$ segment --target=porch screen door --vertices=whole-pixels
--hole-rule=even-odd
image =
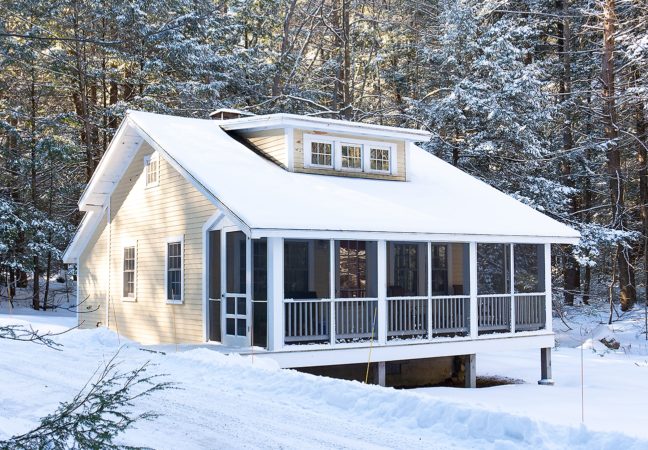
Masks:
[[[226,245],[221,246],[226,266],[225,273],[224,291],[222,295],[222,316],[223,324],[222,329],[223,337],[222,341],[224,345],[241,347],[250,345],[250,317],[251,307],[247,290],[247,276],[249,268],[247,263],[247,240],[245,234],[240,231],[225,232],[225,239]]]

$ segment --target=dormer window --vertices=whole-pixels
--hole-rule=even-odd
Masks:
[[[312,134],[304,134],[304,166],[308,168],[331,169],[346,172],[360,172],[389,175],[396,174],[396,145],[391,143],[369,141],[331,136],[323,136]]]
[[[159,183],[159,160],[157,156],[153,155],[149,155],[144,158],[145,178],[145,184],[147,188],[150,187],[157,186]]]
[[[380,172],[390,173],[390,160],[391,160],[389,148],[370,147],[369,162],[370,162],[369,167],[371,171]]]
[[[333,142],[317,141],[311,141],[307,144],[310,150],[310,156],[309,160],[311,166],[318,167],[333,168],[333,149],[334,145]]]
[[[342,169],[347,170],[351,170],[362,171],[362,147],[361,145],[342,143],[341,146],[341,165]]]

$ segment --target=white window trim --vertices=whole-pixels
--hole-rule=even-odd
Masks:
[[[165,252],[164,275],[164,296],[167,304],[182,304],[184,301],[184,275],[185,259],[184,248],[185,250],[184,241],[184,235],[179,235],[181,236],[167,237],[165,244]],[[180,291],[180,300],[173,300],[169,299],[168,286],[168,243],[177,243],[180,242],[181,264],[181,277],[180,282],[181,286]]]
[[[137,302],[137,283],[138,275],[137,277],[138,261],[138,249],[137,240],[132,241],[126,241],[122,242],[121,249],[121,260],[122,264],[121,279],[121,298],[123,302]],[[124,294],[124,250],[129,247],[134,247],[134,293],[133,297],[124,297],[123,292]]]
[[[365,159],[365,149],[363,143],[347,139],[341,139],[336,141],[335,151],[336,155],[335,159],[337,163],[335,169],[340,171],[362,173],[365,166],[366,168]],[[343,167],[342,164],[343,157],[342,156],[342,145],[356,146],[360,147],[360,168]]]
[[[160,176],[160,159],[157,153],[153,153],[150,155],[145,156],[143,161],[144,163],[144,178],[145,188],[150,188],[154,187],[159,186]],[[150,161],[157,161],[156,170],[156,182],[152,183],[148,183],[148,169]]]
[[[396,146],[392,144],[384,143],[369,143],[365,146],[366,150],[363,155],[365,160],[365,172],[375,174],[396,174]],[[389,170],[381,170],[371,169],[371,149],[388,150],[389,154]]]
[[[350,138],[345,138],[338,136],[325,136],[310,134],[304,134],[304,168],[332,169],[340,172],[363,173],[386,175],[393,175],[397,174],[397,145],[393,143]],[[330,143],[333,147],[332,162],[331,166],[311,164],[311,144],[314,142]],[[359,145],[362,149],[361,169],[342,167],[342,144]],[[389,151],[389,170],[372,170],[370,162],[370,148],[384,149]]]
[[[304,167],[309,168],[315,168],[334,169],[336,162],[336,142],[332,137],[309,134],[304,134]],[[324,143],[331,144],[332,149],[331,154],[331,164],[329,165],[312,164],[312,151],[311,144],[314,143]]]

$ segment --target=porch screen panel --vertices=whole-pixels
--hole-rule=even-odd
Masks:
[[[388,282],[387,293],[387,297],[420,296],[427,296],[427,243],[389,242],[387,246],[387,278]]]
[[[286,239],[284,243],[284,297],[290,299],[321,299],[330,297],[329,277],[330,269],[330,240],[294,240]]]
[[[509,244],[477,244],[477,262],[478,268],[477,272],[478,284],[478,295],[503,294],[510,294],[510,279]]]
[[[544,249],[543,245],[531,244],[514,244],[514,285],[516,293],[535,293],[544,292],[545,288],[544,283]]]
[[[209,232],[209,276],[208,280],[209,290],[209,338],[213,341],[221,341],[221,262],[220,258],[221,250],[220,230]]]
[[[253,301],[252,305],[253,331],[252,342],[254,346],[263,347],[267,347],[267,242],[265,238],[253,240],[252,255],[253,279]]]
[[[338,275],[336,278],[336,297],[341,298],[361,298],[366,297],[373,298],[377,297],[377,243],[373,241],[344,240],[336,242],[337,250],[337,265]]]
[[[227,292],[244,294],[246,290],[246,237],[244,233],[240,231],[226,233],[226,241],[227,273]]]

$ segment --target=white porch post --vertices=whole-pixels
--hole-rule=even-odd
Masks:
[[[330,342],[331,346],[334,346],[336,342],[336,332],[335,299],[336,295],[335,291],[337,270],[336,272],[336,263],[335,240],[330,238],[329,245],[329,277],[330,311]]]
[[[552,332],[552,291],[551,268],[551,244],[547,243],[544,246],[544,272],[545,296],[546,318],[545,328],[548,332]]]
[[[378,322],[377,326],[378,332],[378,342],[381,344],[386,344],[387,340],[388,307],[386,298],[387,294],[387,257],[386,240],[379,240],[377,243],[377,259],[378,309]]]
[[[472,339],[476,339],[478,336],[478,309],[477,286],[477,242],[469,242],[469,268],[470,302],[470,335]]]
[[[516,312],[515,307],[515,296],[514,273],[515,269],[514,264],[514,244],[510,243],[509,246],[509,256],[510,262],[509,266],[510,274],[510,302],[511,300],[510,311],[511,316],[510,319],[510,329],[513,334],[516,331],[515,326],[516,326],[515,321],[516,316],[515,315]]]
[[[426,291],[427,299],[427,305],[428,311],[427,318],[428,336],[428,340],[433,340],[433,331],[432,308],[432,242],[427,242],[427,293]]]
[[[283,238],[275,237],[267,237],[268,264],[268,299],[269,315],[268,328],[269,340],[268,347],[270,351],[278,351],[283,347],[284,341],[284,310],[283,306],[284,300],[283,284],[284,278],[284,242]]]
[[[246,332],[250,346],[253,346],[253,320],[252,289],[253,278],[252,269],[252,241],[249,235],[246,235],[246,245],[245,249],[246,265],[245,269],[246,275],[246,284],[245,282],[246,297],[247,328]]]

